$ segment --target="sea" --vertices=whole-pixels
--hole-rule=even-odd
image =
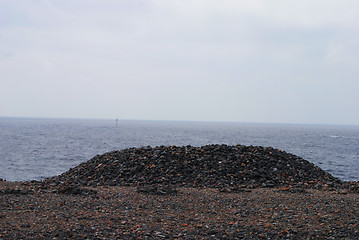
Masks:
[[[42,180],[48,177],[59,175],[80,164],[89,160],[95,156],[106,152],[134,147],[169,145],[185,146],[189,145],[198,146],[211,144],[246,145],[274,147],[299,156],[313,163],[338,178],[345,181],[359,181],[359,126],[303,125],[285,124],[243,123],[159,121],[122,120],[110,119],[102,120],[80,119],[41,119],[19,118],[1,118],[0,120],[0,178],[9,181],[19,181]]]

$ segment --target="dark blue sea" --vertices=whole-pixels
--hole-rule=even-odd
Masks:
[[[234,144],[269,146],[287,151],[308,160],[342,180],[353,181],[359,181],[359,126],[334,126],[312,125],[229,123],[194,122],[151,121],[107,120],[80,120],[46,119],[0,118],[0,177],[8,181],[37,180],[60,174],[97,155],[110,151],[133,147],[167,145],[189,145],[198,146],[210,144],[221,144],[236,145]]]

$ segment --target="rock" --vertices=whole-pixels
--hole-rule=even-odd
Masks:
[[[156,184],[152,185],[148,185],[138,186],[137,188],[137,192],[144,193],[159,195],[163,195],[176,194],[178,191],[174,188],[172,186],[166,185],[161,185]]]
[[[96,194],[97,192],[97,191],[90,189],[81,188],[77,186],[62,186],[58,189],[58,193],[66,194],[83,195],[89,195]]]
[[[4,194],[2,195],[9,194],[20,195],[24,195],[32,192],[27,190],[21,189],[10,189],[12,188],[8,189],[0,190],[0,194]]]
[[[245,186],[248,188],[299,185],[309,188],[336,188],[342,186],[343,182],[311,163],[290,153],[269,147],[237,145],[233,146],[221,145],[207,145],[202,147],[184,146],[180,147],[174,146],[165,146],[133,148],[110,152],[97,156],[58,176],[46,179],[43,184],[48,186],[52,184],[57,185],[61,182],[66,185],[77,186],[97,186],[101,185],[138,186],[138,191],[159,194],[174,193],[174,187],[209,187],[221,189],[225,192],[232,192]],[[67,191],[77,194],[75,189],[68,189]],[[356,190],[358,185],[347,185]]]

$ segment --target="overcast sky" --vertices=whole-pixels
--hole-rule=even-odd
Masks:
[[[359,124],[359,0],[312,0],[308,1],[274,0],[142,0],[0,0],[0,116],[74,118],[107,118],[157,120],[177,120],[332,124]]]

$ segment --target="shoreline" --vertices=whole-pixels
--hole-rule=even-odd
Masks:
[[[60,175],[48,178],[43,181],[19,182],[0,181],[0,240],[7,239],[359,239],[359,182],[343,182],[308,161],[287,152],[269,147],[236,145],[232,146],[215,144],[198,147],[189,146],[166,146],[131,148],[98,155]]]
[[[83,187],[86,191],[61,193],[48,191],[34,190],[30,183],[1,181],[0,186],[0,239],[88,239],[196,239],[314,239],[359,239],[359,194],[346,191],[328,191],[309,189],[292,192],[285,187],[248,189],[244,191],[226,193],[214,188],[197,188],[177,187],[177,193],[160,195],[138,191],[135,187],[113,186]]]

